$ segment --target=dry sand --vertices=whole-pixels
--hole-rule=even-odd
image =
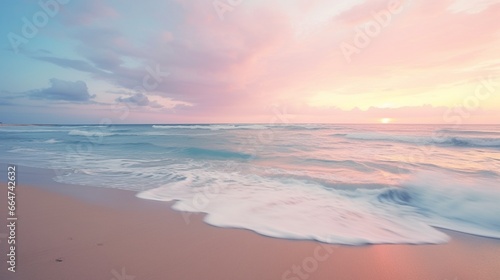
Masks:
[[[194,214],[189,217],[190,222],[186,223],[182,213],[171,210],[170,204],[135,198],[135,192],[58,184],[29,186],[21,182],[17,189],[18,220],[17,235],[17,265],[15,273],[8,272],[6,262],[7,243],[2,238],[0,279],[45,280],[102,280],[213,279],[221,280],[258,279],[333,279],[338,280],[347,279],[456,280],[500,280],[500,241],[448,232],[453,238],[450,243],[441,245],[393,245],[341,246],[327,245],[310,241],[297,241],[264,237],[248,230],[219,228],[204,224],[202,214]],[[20,173],[21,181],[33,181],[37,174],[26,174]],[[5,201],[2,197],[2,220],[6,221]]]

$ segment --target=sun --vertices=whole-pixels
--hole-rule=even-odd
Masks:
[[[390,118],[382,118],[381,120],[380,118],[380,123],[385,124],[391,123],[392,121],[392,119]]]

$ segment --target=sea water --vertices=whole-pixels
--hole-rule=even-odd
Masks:
[[[280,238],[308,239],[331,243],[356,245],[361,244],[397,243],[401,244],[444,243],[450,238],[441,228],[487,237],[500,238],[500,125],[463,125],[459,127],[432,125],[348,125],[314,124],[275,125],[255,124],[214,124],[198,125],[28,126],[0,126],[0,156],[2,162],[53,169],[55,181],[98,187],[123,189],[137,192],[137,198],[173,202],[173,208],[180,211],[206,213],[205,222],[216,226],[248,229],[264,235]]]

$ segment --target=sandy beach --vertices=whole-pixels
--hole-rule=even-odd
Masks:
[[[205,0],[98,1],[39,0],[35,1],[4,1],[0,6],[0,30],[4,39],[0,54],[0,223],[0,280],[500,280],[500,0],[406,1],[402,0],[322,1]]]
[[[202,214],[188,215],[171,210],[169,203],[137,199],[134,192],[62,184],[50,181],[50,175],[40,169],[19,167],[17,195],[18,214],[17,243],[17,264],[15,274],[6,270],[6,253],[2,254],[1,279],[117,279],[155,280],[161,279],[368,279],[491,280],[500,279],[500,241],[448,232],[452,237],[451,242],[441,245],[388,245],[342,246],[330,245],[309,241],[301,241],[271,238],[246,230],[213,227],[204,223]],[[3,253],[8,250],[3,238],[1,245]],[[5,222],[6,211],[2,211],[2,218]]]

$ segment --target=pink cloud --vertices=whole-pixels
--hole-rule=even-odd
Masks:
[[[171,73],[168,79],[151,93],[194,104],[193,107],[179,109],[175,114],[189,120],[248,121],[265,119],[270,104],[282,104],[295,109],[296,121],[359,120],[394,116],[400,118],[425,114],[429,121],[440,122],[443,108],[436,106],[406,106],[400,109],[371,109],[367,111],[309,107],[308,100],[320,91],[344,95],[381,94],[380,99],[389,99],[405,95],[414,95],[452,85],[459,85],[482,76],[499,75],[500,65],[491,63],[498,58],[500,42],[498,23],[500,4],[491,4],[472,14],[450,9],[456,1],[404,1],[401,12],[391,15],[390,23],[371,39],[367,46],[359,47],[354,42],[357,28],[375,20],[374,14],[387,10],[390,1],[366,1],[347,10],[339,9],[318,25],[314,20],[328,1],[293,1],[288,4],[265,2],[243,2],[228,12],[222,22],[209,1],[178,1],[182,16],[174,26],[166,26],[147,42],[138,46],[133,44],[121,33],[92,32],[98,39],[84,42],[92,47],[81,53],[97,66],[108,67],[112,74],[96,73],[102,77],[124,87],[131,87],[143,77],[143,69],[127,67],[120,64],[125,56],[149,65],[159,65]],[[92,1],[79,15],[81,23],[91,23],[96,17],[121,16],[105,5]],[[358,50],[348,62],[340,47],[344,43],[355,46]],[[313,21],[316,29],[297,36],[297,22],[306,25]],[[89,37],[82,31],[81,40]],[[155,14],[162,23],[162,15]]]

